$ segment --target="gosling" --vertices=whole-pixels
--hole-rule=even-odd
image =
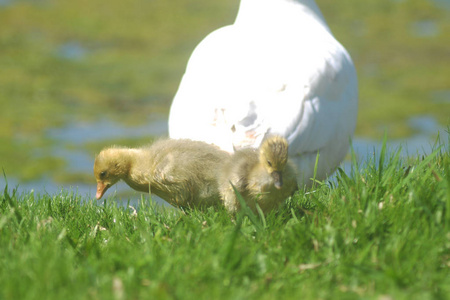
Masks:
[[[278,136],[271,136],[263,141],[259,149],[251,149],[249,148],[236,151],[228,162],[224,164],[219,181],[219,187],[223,203],[227,210],[231,213],[236,213],[241,207],[232,186],[232,184],[243,197],[247,205],[253,212],[257,213],[256,204],[260,207],[263,213],[266,214],[273,210],[278,208],[282,203],[298,189],[295,167],[288,159],[288,144],[285,138]]]
[[[152,193],[160,197],[172,205],[180,208],[207,207],[221,205],[220,196],[218,185],[217,170],[231,155],[215,146],[203,142],[184,139],[180,140],[167,139],[158,141],[148,147],[134,149],[119,147],[113,147],[102,150],[95,159],[94,168],[94,174],[97,181],[97,189],[96,198],[100,200],[107,190],[121,179],[129,186],[135,190],[142,192]]]

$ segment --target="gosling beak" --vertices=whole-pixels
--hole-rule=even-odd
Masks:
[[[271,173],[271,177],[272,176],[274,180],[274,184],[275,188],[280,189],[282,188],[283,183],[282,179],[282,175],[281,172],[277,171],[275,171]]]
[[[96,196],[97,200],[100,200],[101,198],[109,187],[110,187],[110,185],[100,181],[98,181],[97,184],[97,191]]]

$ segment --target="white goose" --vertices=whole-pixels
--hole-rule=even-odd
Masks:
[[[320,153],[316,179],[323,179],[332,173],[345,156],[356,125],[358,95],[356,72],[350,56],[341,44],[334,38],[314,0],[242,0],[235,23],[212,32],[197,46],[190,58],[184,75],[171,107],[169,119],[169,133],[171,138],[189,138],[215,144],[229,152],[242,147],[258,147],[265,136],[270,133],[283,136],[289,141],[289,154],[298,167],[299,185],[308,184],[313,176],[317,153]]]

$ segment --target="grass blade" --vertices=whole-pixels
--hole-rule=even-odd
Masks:
[[[383,140],[382,146],[379,158],[378,167],[378,181],[381,182],[383,173],[384,163],[386,154],[387,142],[387,133],[385,133]]]
[[[253,212],[247,205],[244,198],[242,196],[233,184],[230,181],[230,185],[231,184],[237,199],[239,202],[241,206],[241,211],[238,213],[247,216],[251,222],[254,226],[257,232],[261,232],[264,228],[264,227]]]

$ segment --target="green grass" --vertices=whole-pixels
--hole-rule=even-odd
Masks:
[[[17,194],[13,188],[6,188],[0,198],[0,299],[360,299],[448,299],[450,290],[450,148],[439,148],[432,154],[407,161],[400,159],[398,153],[385,148],[361,167],[354,161],[349,175],[339,170],[335,181],[317,183],[313,189],[297,193],[282,210],[263,218],[248,213],[238,215],[233,222],[223,209],[185,212],[156,206],[143,197],[139,209],[116,206],[111,198],[102,205],[65,191],[55,195]]]

